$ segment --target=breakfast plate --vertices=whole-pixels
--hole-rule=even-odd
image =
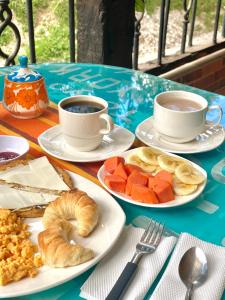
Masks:
[[[125,223],[125,214],[119,205],[109,193],[94,183],[72,172],[68,172],[72,179],[75,187],[88,192],[89,196],[93,198],[99,206],[100,214],[100,219],[99,223],[93,232],[87,238],[83,238],[76,236],[74,240],[86,247],[93,249],[95,253],[95,257],[92,259],[82,264],[76,266],[64,268],[51,268],[47,266],[41,267],[36,277],[32,278],[26,278],[19,281],[11,283],[5,286],[0,286],[0,298],[15,297],[38,292],[45,290],[63,283],[82,274],[93,266],[105,256],[110,250],[118,238],[122,230]],[[29,226],[29,231],[31,231],[31,240],[37,244],[37,234],[44,229],[43,228],[41,218],[26,219]]]
[[[216,148],[222,144],[224,140],[224,129],[222,126],[218,126],[210,127],[206,128],[205,132],[199,135],[192,141],[184,143],[173,143],[166,140],[160,135],[155,131],[153,123],[153,117],[150,117],[138,125],[135,133],[139,140],[149,146],[153,146],[157,148],[168,152],[184,154],[200,153],[212,150]]]
[[[105,183],[104,179],[106,175],[105,167],[103,164],[102,166],[99,170],[97,175],[99,180],[105,189],[115,196],[129,203],[134,204],[140,206],[155,208],[166,208],[180,206],[192,201],[200,195],[203,191],[205,187],[207,180],[207,175],[206,171],[196,164],[186,159],[180,157],[174,154],[169,153],[164,151],[161,151],[162,154],[165,154],[175,158],[180,158],[178,159],[188,163],[189,164],[190,164],[197,170],[205,177],[205,179],[202,183],[198,185],[197,189],[191,194],[183,196],[178,196],[176,195],[174,200],[163,203],[158,203],[156,204],[139,202],[134,200],[129,196],[123,193],[116,192],[109,188]],[[132,154],[136,153],[137,149],[133,149],[128,151],[127,151],[120,155],[122,157],[126,159],[131,154]]]
[[[61,131],[60,125],[55,125],[57,126],[52,127],[44,132],[38,137],[38,141],[42,149],[49,154],[59,159],[74,162],[95,162],[104,160],[113,155],[117,155],[125,151],[131,147],[134,141],[135,137],[133,133],[126,129],[118,125],[114,125],[113,131],[109,134],[104,136],[101,145],[96,149],[92,151],[86,152],[80,152],[70,148],[64,141]]]

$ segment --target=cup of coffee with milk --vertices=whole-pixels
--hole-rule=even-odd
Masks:
[[[114,126],[113,120],[108,114],[108,103],[103,99],[98,97],[87,95],[77,95],[70,97],[66,98],[60,101],[58,105],[59,113],[59,120],[61,127],[62,133],[67,146],[69,146],[71,150],[80,151],[90,151],[96,149],[101,143],[104,135],[108,134],[113,130]]]
[[[155,97],[154,102],[154,111],[153,115],[154,121],[154,127],[159,135],[164,139],[170,142],[175,143],[183,143],[188,142],[194,139],[198,135],[204,132],[209,125],[213,126],[217,126],[220,122],[222,117],[223,112],[221,107],[217,105],[208,106],[207,100],[203,97],[194,93],[183,91],[167,91],[159,94]],[[206,113],[213,110],[218,110],[218,115],[217,119],[213,124],[206,121]]]

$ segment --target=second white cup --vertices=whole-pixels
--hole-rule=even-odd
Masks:
[[[183,91],[167,91],[157,95],[154,100],[154,111],[153,115],[154,119],[154,126],[157,132],[165,139],[170,142],[181,143],[188,142],[192,140],[199,134],[205,131],[207,123],[206,119],[206,115],[208,111],[214,110],[218,110],[218,117],[216,121],[211,125],[215,126],[219,124],[221,120],[223,114],[222,109],[219,105],[208,106],[208,103],[206,99],[199,95],[194,93]]]
[[[86,95],[77,95],[75,96],[69,97],[62,100],[58,103],[59,116],[59,120],[63,136],[66,143],[71,148],[77,151],[90,151],[96,149],[100,145],[104,135],[109,134],[113,130],[114,126],[113,120],[108,114],[108,103],[103,99],[98,97]]]

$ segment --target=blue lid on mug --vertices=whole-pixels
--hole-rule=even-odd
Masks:
[[[27,56],[20,56],[19,59],[20,67],[16,70],[15,70],[7,76],[8,80],[15,82],[31,82],[36,81],[42,78],[42,75],[39,73],[28,68],[28,60]]]

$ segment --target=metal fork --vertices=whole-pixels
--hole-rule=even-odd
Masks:
[[[105,300],[117,300],[121,297],[128,285],[131,279],[134,274],[140,260],[144,254],[150,254],[154,252],[157,248],[160,242],[164,229],[164,225],[152,220],[151,219],[140,240],[136,246],[136,251],[132,258],[130,262],[127,263],[123,271]]]

